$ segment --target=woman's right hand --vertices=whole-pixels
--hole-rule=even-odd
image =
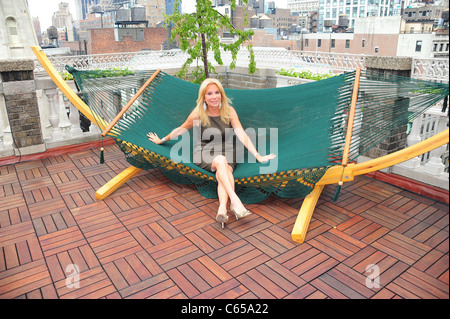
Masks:
[[[152,142],[156,144],[162,144],[163,142],[163,140],[159,138],[157,134],[152,132],[149,132],[147,135],[147,136],[151,142]]]

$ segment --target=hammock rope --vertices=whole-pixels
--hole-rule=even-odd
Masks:
[[[247,152],[243,152],[244,162],[238,164],[235,173],[237,192],[245,203],[260,202],[272,194],[286,198],[303,197],[310,193],[320,179],[331,166],[343,165],[356,159],[387,138],[399,132],[406,132],[406,125],[448,94],[448,85],[367,71],[361,72],[358,85],[357,99],[352,116],[349,116],[357,71],[324,80],[290,87],[256,90],[240,90],[226,89],[227,96],[230,97],[244,128],[253,139],[260,153],[277,153],[277,160],[261,165]],[[98,123],[111,123],[121,113],[120,118],[107,134],[115,139],[130,164],[143,169],[159,167],[165,176],[178,183],[194,184],[204,197],[217,197],[217,185],[214,175],[196,166],[192,159],[193,131],[161,146],[150,142],[146,136],[150,130],[164,136],[183,122],[195,106],[199,85],[178,79],[163,72],[157,73],[140,95],[136,94],[156,71],[135,71],[120,75],[115,71],[78,71],[71,68],[72,73]],[[124,106],[135,96],[136,97],[127,110],[123,111]],[[350,140],[346,137],[350,119]],[[345,147],[346,139],[350,143]],[[244,147],[237,142],[237,147]]]

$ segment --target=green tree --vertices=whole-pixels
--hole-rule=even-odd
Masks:
[[[180,13],[178,8],[181,6],[181,0],[177,0],[174,7],[174,13],[166,18],[166,25],[171,25],[171,41],[178,41],[182,51],[190,54],[178,74],[181,78],[187,78],[189,69],[194,61],[198,62],[192,71],[193,81],[199,83],[210,76],[211,73],[216,73],[214,66],[208,59],[208,52],[213,52],[214,59],[219,65],[223,65],[221,54],[221,49],[231,52],[232,60],[230,66],[232,70],[236,65],[237,55],[243,43],[247,43],[247,48],[249,52],[249,74],[253,74],[256,69],[255,58],[253,48],[249,41],[253,33],[253,29],[241,30],[237,29],[233,26],[229,17],[221,14],[213,8],[211,0],[196,0],[196,11],[193,13]],[[233,43],[221,43],[218,33],[221,30],[228,30],[230,34],[234,36],[236,41]],[[230,0],[232,10],[236,10],[236,4],[237,0]],[[249,0],[242,0],[243,5],[247,4]],[[248,24],[247,16],[244,23]]]

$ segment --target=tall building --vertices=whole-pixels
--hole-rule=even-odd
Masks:
[[[137,0],[137,3],[145,7],[147,19],[149,26],[155,26],[159,23],[163,21],[164,21],[164,16],[166,13],[166,0]]]
[[[291,10],[291,13],[296,15],[303,16],[309,16],[311,12],[316,11],[318,11],[319,4],[319,0],[288,0],[287,4],[287,8]]]
[[[59,6],[58,11],[53,14],[52,19],[52,25],[62,32],[63,32],[64,36],[63,40],[72,42],[74,39],[74,32],[73,19],[72,15],[69,10],[69,3],[62,2],[57,6]]]
[[[319,0],[288,0],[287,5],[288,9],[290,10],[292,15],[296,15],[299,16],[299,21],[298,23],[302,30],[306,30],[309,32],[317,32],[317,20],[318,16]]]
[[[40,22],[39,17],[32,17],[32,21],[33,25],[36,35],[38,43],[41,44],[43,41],[42,35],[41,26]]]
[[[90,13],[89,11],[91,6],[99,4],[100,0],[75,0],[76,12],[76,19],[78,20],[82,20],[86,19],[88,14]]]
[[[355,24],[355,19],[359,17],[378,16],[378,17],[393,16],[394,14],[394,7],[397,8],[401,7],[401,0],[319,0],[318,15],[318,32],[324,32],[331,31],[331,27],[334,25],[338,25],[339,21],[339,16],[346,15],[348,22],[348,27],[353,28]],[[395,10],[396,15],[400,15],[400,10]]]
[[[166,12],[167,15],[173,14],[176,0],[165,0]],[[179,11],[181,11],[181,7],[179,7]]]
[[[88,14],[92,13],[92,7],[98,4],[103,12],[110,12],[114,11],[123,6],[128,7],[137,3],[137,0],[75,0],[76,12],[76,20],[82,20],[86,19]]]
[[[30,58],[34,56],[30,48],[30,46],[39,44],[38,43],[26,0],[0,0],[0,17],[2,20],[0,24],[0,59]]]

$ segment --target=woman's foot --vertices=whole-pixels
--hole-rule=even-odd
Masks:
[[[216,221],[222,224],[222,228],[224,228],[224,223],[228,222],[228,217],[227,213],[226,208],[222,208],[220,206],[216,216]]]
[[[230,204],[230,211],[233,212],[236,218],[236,220],[241,219],[248,216],[252,214],[252,213],[243,206],[242,207],[240,210],[235,210],[233,204]]]

